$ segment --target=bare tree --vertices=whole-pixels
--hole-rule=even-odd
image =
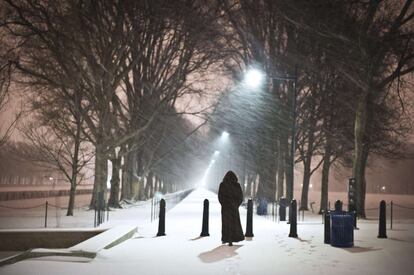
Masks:
[[[31,112],[31,121],[20,128],[29,146],[23,153],[23,156],[33,161],[42,163],[48,166],[59,170],[70,183],[70,189],[67,216],[72,216],[75,203],[76,187],[83,179],[83,170],[90,161],[93,156],[90,144],[86,143],[82,133],[83,119],[83,115],[80,108],[81,100],[78,94],[73,94],[73,100],[69,100],[63,101],[59,98],[51,98],[50,96],[57,93],[44,92],[46,93],[35,93],[37,100],[33,99],[33,106]]]
[[[0,30],[0,115],[3,116],[9,101],[11,81],[13,68],[11,60],[13,57],[12,45],[9,45],[12,43],[6,43],[9,41],[5,34],[4,30]],[[21,112],[17,112],[14,118],[10,116],[4,119],[0,119],[0,148],[7,142],[11,135],[13,130],[17,124],[18,120],[21,116]]]

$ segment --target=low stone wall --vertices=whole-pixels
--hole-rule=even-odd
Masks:
[[[4,192],[0,192],[0,201],[18,200],[25,199],[43,198],[61,196],[69,196],[70,190],[28,190],[26,191],[16,191]],[[76,194],[92,194],[93,189],[79,189],[81,190],[76,190]]]
[[[34,248],[68,248],[80,243],[97,235],[105,231],[102,229],[95,229],[93,230],[76,230],[72,231],[66,230],[42,230],[44,231],[36,230],[32,231],[28,230],[15,230],[11,231],[4,230],[0,231],[0,251],[23,251]]]

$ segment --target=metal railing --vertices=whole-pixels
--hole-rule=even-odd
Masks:
[[[189,189],[164,195],[158,195],[154,196],[151,200],[151,222],[154,220],[158,219],[160,203],[161,199],[164,199],[166,203],[166,210],[169,211],[191,193],[194,189],[195,188],[193,188]]]

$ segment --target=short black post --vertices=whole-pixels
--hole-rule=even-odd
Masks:
[[[386,203],[383,199],[380,203],[379,220],[379,231],[378,238],[387,238],[386,231]]]
[[[245,237],[254,237],[253,230],[253,203],[252,199],[249,199],[247,205],[247,217],[246,230]]]
[[[160,204],[159,219],[159,223],[157,236],[165,236],[165,210],[166,206],[165,201],[164,199],[161,199]]]
[[[289,215],[290,217],[290,230],[289,237],[296,238],[298,237],[297,232],[297,203],[295,199],[293,199],[291,203],[290,211],[292,211],[291,215]]]
[[[209,203],[208,199],[206,199],[204,200],[203,209],[203,216],[202,227],[202,231],[200,235],[200,237],[210,236],[209,231]]]
[[[279,220],[282,221],[286,221],[286,198],[280,198],[279,201]]]
[[[393,227],[393,201],[391,201],[390,206],[390,228],[392,231]]]
[[[334,208],[335,206],[335,211],[339,211],[338,212],[342,211],[342,202],[339,200],[338,199],[335,203]]]
[[[44,227],[47,228],[47,223],[48,209],[48,201],[46,201],[45,208],[45,220]]]
[[[324,214],[324,243],[329,244],[330,244],[330,212],[328,211],[324,211],[323,216]]]

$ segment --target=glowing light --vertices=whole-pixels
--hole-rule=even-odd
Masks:
[[[381,188],[382,191],[385,191],[386,189],[385,185],[384,187],[383,185]]]
[[[214,156],[218,156],[220,153],[221,152],[217,150],[214,152]]]
[[[313,184],[310,184],[309,187],[312,188],[313,186]]]
[[[49,180],[52,181],[55,179],[53,177],[49,177]]]
[[[260,70],[252,68],[253,69],[250,69],[246,72],[244,81],[246,85],[252,88],[256,88],[260,86],[262,84],[264,77],[263,73]]]
[[[223,131],[221,136],[223,137],[221,138],[227,138],[229,135],[229,133],[225,131]]]

